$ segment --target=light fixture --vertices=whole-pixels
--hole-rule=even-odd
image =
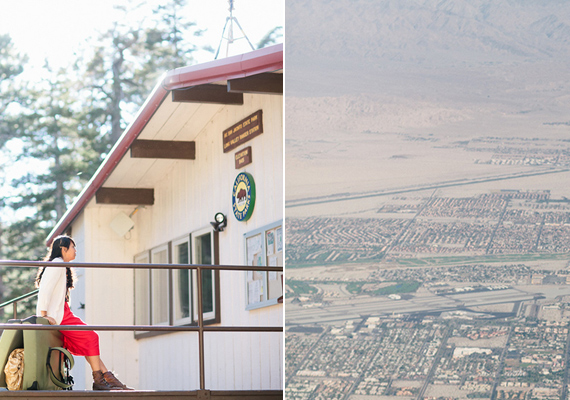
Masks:
[[[214,222],[209,223],[213,226],[213,227],[215,231],[223,231],[223,230],[227,225],[227,221],[226,217],[223,213],[219,212],[215,214],[214,218]]]

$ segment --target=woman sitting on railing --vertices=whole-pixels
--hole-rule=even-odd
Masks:
[[[74,315],[69,308],[69,291],[74,288],[76,276],[74,271],[69,267],[39,267],[35,286],[39,288],[37,307],[37,314],[47,319],[51,325],[87,325],[82,320]],[[132,390],[117,379],[112,372],[108,371],[100,357],[98,334],[93,331],[74,331],[62,330],[63,340],[63,346],[75,355],[84,356],[91,367],[94,381],[92,390]],[[61,235],[54,239],[45,261],[60,262],[69,262],[74,260],[76,256],[75,242],[68,236]]]

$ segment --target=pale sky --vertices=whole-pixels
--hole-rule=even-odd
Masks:
[[[46,57],[54,67],[60,62],[65,65],[65,61],[71,59],[77,48],[85,45],[86,38],[98,36],[97,31],[104,31],[109,27],[113,17],[121,14],[112,7],[116,4],[128,4],[128,0],[0,0],[0,33],[9,33],[16,47],[29,55],[31,64],[42,66]],[[264,35],[276,26],[284,26],[284,0],[234,0],[234,9],[233,14],[254,46],[259,42]],[[198,27],[207,30],[200,40],[202,45],[208,44],[216,50],[219,45],[226,19],[229,15],[229,0],[188,0],[187,10],[191,21],[196,22]],[[230,48],[230,55],[248,52],[250,48],[245,39],[238,39]],[[195,55],[199,62],[211,61],[215,55],[203,52]],[[151,14],[150,10],[155,7],[150,6],[138,15],[132,16],[139,19]],[[218,58],[223,58],[226,53],[226,42],[224,39]],[[234,38],[243,36],[238,27],[234,25]],[[157,0],[147,0],[148,5],[165,2]]]

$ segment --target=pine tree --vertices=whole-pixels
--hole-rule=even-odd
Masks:
[[[83,90],[92,101],[87,119],[101,130],[107,132],[101,150],[109,150],[119,138],[127,124],[127,120],[133,117],[155,85],[162,74],[168,70],[192,64],[194,60],[192,54],[198,47],[187,38],[201,36],[203,31],[196,28],[196,24],[186,19],[185,14],[186,0],[172,0],[157,7],[153,12],[152,18],[146,18],[134,24],[127,17],[139,6],[125,7],[116,7],[124,13],[125,17],[116,22],[111,29],[101,34],[91,56],[86,55],[85,80],[87,84]]]
[[[34,98],[20,118],[26,125],[25,131],[19,138],[23,145],[23,151],[19,158],[37,167],[20,178],[13,180],[12,185],[19,191],[17,200],[11,202],[14,209],[29,208],[34,210],[34,218],[41,230],[49,230],[63,216],[70,201],[79,191],[82,183],[77,175],[82,171],[83,163],[77,153],[82,144],[77,132],[79,123],[75,117],[75,108],[78,101],[75,97],[76,92],[75,83],[70,81],[66,68],[55,72],[46,64],[43,77],[34,90]]]
[[[26,85],[16,81],[23,71],[28,57],[16,51],[9,35],[0,35],[0,150],[2,150],[7,142],[16,136],[21,129],[17,110],[26,103],[26,92],[21,88]],[[8,285],[4,282],[10,282],[14,274],[18,275],[24,271],[19,269],[2,267],[0,270],[0,301],[4,301],[14,293],[18,293],[17,283]],[[11,227],[8,227],[8,222],[3,217],[0,221],[0,259],[7,259],[7,244],[6,235],[11,232]],[[0,198],[0,209],[3,215],[6,208],[6,194],[4,193]],[[4,316],[5,310],[0,309],[0,317]],[[0,184],[4,184],[3,180]]]
[[[145,30],[145,49],[148,53],[149,58],[145,64],[143,72],[152,73],[152,80],[156,80],[161,74],[169,70],[194,64],[193,54],[198,48],[193,39],[203,36],[204,30],[198,29],[196,23],[186,19],[187,7],[187,0],[172,0],[164,4],[158,6],[153,12],[155,17],[152,22],[153,26]]]
[[[10,35],[0,35],[0,150],[9,139],[13,137],[14,124],[17,124],[17,118],[9,112],[8,107],[12,106],[25,101],[25,96],[20,90],[15,80],[23,71],[25,63],[27,62],[27,56],[18,53],[14,47]]]
[[[141,28],[115,23],[113,27],[102,35],[99,43],[86,67],[86,89],[93,101],[91,109],[98,117],[105,117],[101,129],[109,131],[105,134],[107,141],[107,150],[118,140],[126,126],[123,115],[124,103],[132,103],[141,104],[142,100],[144,89],[136,80],[134,71],[137,67],[135,62],[140,44]]]
[[[40,260],[45,254],[45,239],[57,220],[62,217],[73,197],[78,194],[82,183],[77,174],[84,166],[78,151],[82,146],[82,142],[77,133],[78,122],[75,116],[75,108],[77,103],[75,83],[71,81],[66,69],[55,71],[46,64],[42,78],[29,92],[30,98],[26,106],[20,110],[19,117],[22,128],[17,140],[21,142],[22,150],[18,160],[29,168],[28,173],[11,181],[16,195],[7,203],[12,208],[25,216],[10,225],[10,229],[5,232],[5,255],[10,259]],[[32,268],[26,269],[7,269],[6,276],[10,283],[6,298],[13,298],[33,290],[33,282],[36,270]],[[33,313],[33,309],[27,309],[22,305],[22,310]],[[34,306],[32,301],[29,306]]]
[[[257,45],[257,48],[260,49],[274,44],[279,43],[279,39],[282,39],[282,28],[281,26],[277,26],[271,30],[261,39]]]

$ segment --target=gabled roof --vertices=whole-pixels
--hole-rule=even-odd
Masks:
[[[172,91],[194,87],[207,84],[218,83],[268,72],[283,70],[283,44],[273,46],[253,51],[248,53],[197,65],[177,69],[169,71],[160,79],[132,122],[125,130],[119,139],[94,175],[50,233],[47,239],[48,247],[57,235],[62,234],[104,184],[123,158],[133,143],[140,135]]]

